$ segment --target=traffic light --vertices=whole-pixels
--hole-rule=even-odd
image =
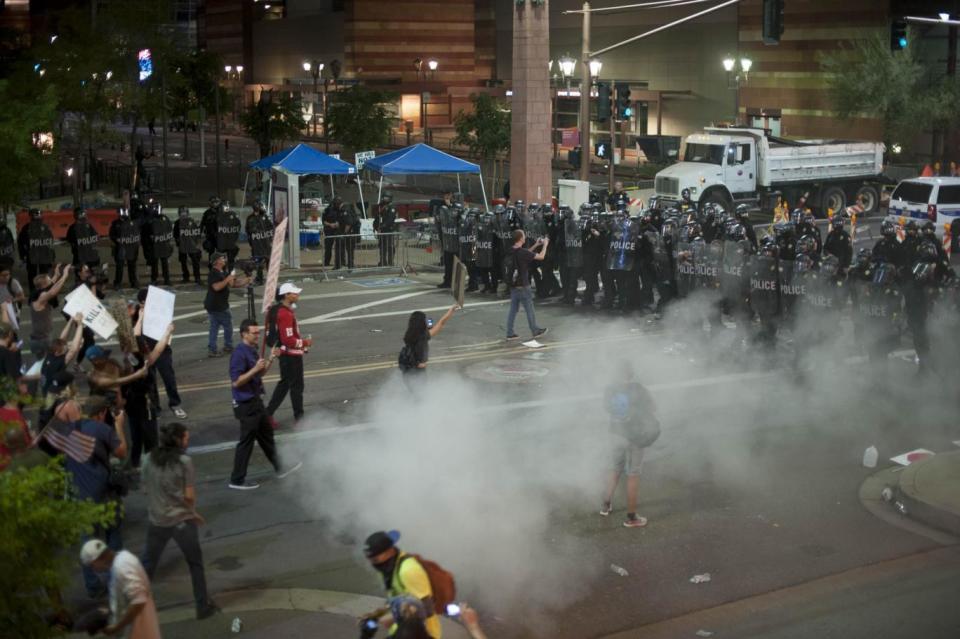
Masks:
[[[611,108],[611,87],[609,83],[601,82],[597,84],[598,93],[597,114],[597,120],[603,122],[609,119],[612,115]]]
[[[892,51],[897,51],[905,49],[908,45],[907,30],[907,24],[903,21],[893,21],[891,25],[890,46]]]
[[[762,37],[764,44],[771,45],[775,45],[780,43],[780,38],[784,31],[784,8],[785,0],[763,0]]]
[[[622,121],[631,119],[633,111],[630,99],[631,92],[628,83],[615,83],[616,95],[617,119]]]
[[[595,143],[594,149],[594,153],[597,158],[604,159],[609,159],[613,154],[612,143],[610,139],[603,139]]]

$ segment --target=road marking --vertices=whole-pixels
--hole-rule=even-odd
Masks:
[[[367,303],[346,308],[298,321],[299,325],[320,323],[333,318],[339,317],[348,313],[390,303],[423,295],[432,292],[428,289],[426,290],[413,292],[395,296]],[[407,313],[413,311],[403,311]]]
[[[450,304],[441,306],[374,313],[343,317],[331,317],[328,319],[313,318],[299,322],[300,325],[359,320],[400,315],[407,315],[418,309],[423,312],[434,311],[444,311],[450,308]],[[497,301],[476,302],[465,306],[465,311],[476,307],[500,304],[506,304],[510,300],[495,300]]]

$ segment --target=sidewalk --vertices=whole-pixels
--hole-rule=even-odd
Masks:
[[[960,536],[960,451],[952,451],[935,455],[907,466],[900,474],[895,496],[905,507],[907,516],[954,535]]]

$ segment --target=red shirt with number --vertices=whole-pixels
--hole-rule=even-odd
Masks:
[[[304,344],[299,333],[297,322],[293,310],[282,304],[277,311],[277,325],[281,354],[285,355],[302,356],[304,353]]]

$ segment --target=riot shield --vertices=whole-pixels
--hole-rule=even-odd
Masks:
[[[570,218],[564,219],[563,224],[564,252],[563,253],[565,266],[569,268],[583,268],[583,224],[581,220]]]
[[[478,268],[492,268],[494,265],[494,243],[500,241],[496,235],[494,225],[494,217],[487,215],[480,219],[477,226],[476,241],[476,259]]]
[[[802,271],[797,268],[797,264],[795,260],[781,260],[780,276],[781,306],[784,317],[790,317],[795,315],[798,310],[797,306],[804,295],[805,291],[805,279]]]
[[[465,264],[472,262],[476,259],[475,253],[476,247],[476,216],[472,215],[465,215],[461,221],[458,236],[459,252],[458,254],[461,261]]]
[[[607,260],[606,267],[612,271],[632,271],[636,268],[637,248],[637,242],[639,231],[639,224],[628,218],[613,220],[608,241]]]
[[[698,288],[695,263],[695,254],[691,243],[683,241],[679,241],[675,243],[676,249],[673,256],[676,267],[676,272],[677,292],[680,297],[686,297],[692,294]]]
[[[726,240],[723,245],[722,269],[720,279],[720,286],[723,297],[727,299],[736,299],[743,294],[745,277],[745,266],[749,253],[749,242],[745,240],[738,241]]]
[[[709,291],[719,291],[721,283],[721,277],[723,262],[723,243],[719,241],[713,241],[705,245],[704,258],[701,277],[703,287]]]
[[[441,207],[440,214],[442,243],[444,252],[457,254],[459,251],[459,244],[458,221],[456,212],[448,207]]]
[[[750,302],[751,307],[763,320],[772,319],[780,313],[780,270],[777,258],[764,255],[755,255],[749,261],[749,280]]]

